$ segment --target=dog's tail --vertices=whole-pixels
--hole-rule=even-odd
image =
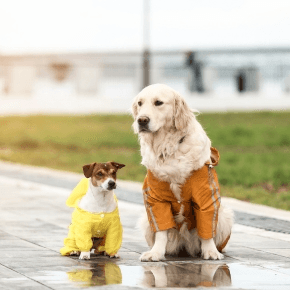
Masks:
[[[234,213],[232,209],[225,207],[221,205],[219,210],[218,219],[217,231],[216,232],[217,234],[215,238],[215,243],[217,247],[217,248],[221,247],[223,248],[222,252],[225,252],[225,247],[229,238],[231,234],[232,227],[234,223]]]

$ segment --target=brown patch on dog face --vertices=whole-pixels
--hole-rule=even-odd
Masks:
[[[86,165],[83,166],[84,174],[87,178],[91,177],[92,184],[97,187],[97,186],[101,186],[102,183],[106,181],[106,179],[110,178],[116,181],[117,177],[116,174],[118,170],[125,166],[124,164],[120,164],[115,162],[108,162],[106,163],[94,163]]]

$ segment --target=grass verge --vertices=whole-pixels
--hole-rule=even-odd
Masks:
[[[142,182],[146,171],[144,167],[140,165],[141,161],[137,136],[133,134],[131,127],[132,119],[129,115],[91,115],[89,116],[49,116],[1,117],[0,122],[0,159],[19,163],[35,165],[76,172],[82,172],[82,165],[93,162],[104,162],[112,160],[128,165],[119,174],[119,178]],[[221,156],[221,160],[217,170],[224,195],[244,200],[290,210],[289,186],[290,174],[290,165],[289,161],[290,151],[290,112],[261,112],[259,113],[235,113],[203,114],[197,117],[207,132],[212,141],[213,146],[219,149]]]

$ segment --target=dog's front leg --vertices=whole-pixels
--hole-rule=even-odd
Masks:
[[[81,252],[80,257],[79,255],[79,259],[89,260],[90,258],[90,251],[88,252]]]
[[[210,259],[216,260],[220,260],[224,258],[223,254],[220,253],[217,249],[213,239],[207,239],[207,240],[200,238],[201,242],[201,253],[203,258],[207,260]]]
[[[146,252],[143,253],[140,258],[141,261],[157,261],[164,260],[165,258],[165,254],[167,242],[167,230],[163,231],[160,231],[155,233],[155,241],[154,245],[150,251]]]

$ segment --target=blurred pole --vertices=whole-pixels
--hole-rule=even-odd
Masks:
[[[143,0],[143,85],[142,89],[150,84],[150,54],[149,50],[150,42],[150,21],[149,17],[150,9],[150,0]]]
[[[189,67],[191,71],[189,83],[189,88],[190,92],[196,92],[203,93],[204,91],[203,81],[202,68],[202,63],[199,61],[197,61],[196,56],[197,53],[193,51],[189,51],[186,55],[187,58],[186,63],[188,67]]]

